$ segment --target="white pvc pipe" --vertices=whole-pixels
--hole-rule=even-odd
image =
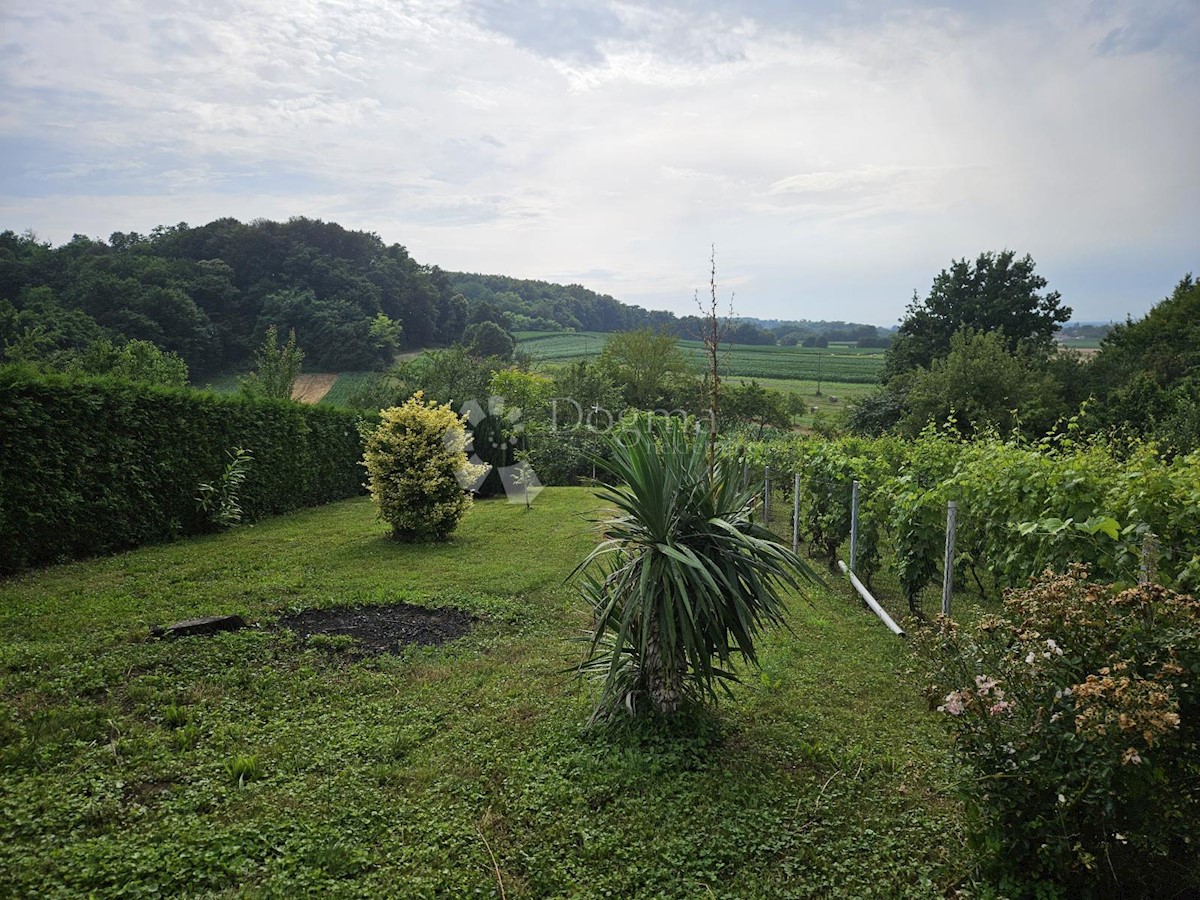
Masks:
[[[852,571],[851,572],[844,561],[839,560],[838,565],[842,572],[848,575],[852,584],[862,598],[891,631],[899,636],[904,637],[905,633],[878,603],[867,589]]]

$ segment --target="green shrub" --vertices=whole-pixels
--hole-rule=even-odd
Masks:
[[[597,494],[617,509],[601,522],[605,538],[581,565],[581,592],[594,611],[595,628],[580,675],[597,677],[603,685],[593,719],[646,710],[669,716],[687,702],[715,700],[717,686],[737,677],[728,668],[735,656],[756,665],[755,639],[763,626],[783,623],[784,607],[780,589],[818,580],[809,567],[756,520],[754,494],[741,488],[742,472],[736,461],[725,456],[710,473],[706,442],[677,418],[645,417],[639,429],[623,432],[611,440],[611,459],[601,463],[621,484]]]
[[[212,529],[196,500],[197,484],[218,482],[229,461],[225,450],[239,446],[253,452],[254,464],[237,494],[246,521],[352,496],[362,492],[358,415],[333,409],[140,385],[114,379],[72,378],[13,368],[0,370],[0,573],[11,573],[23,567],[121,551]]]
[[[242,523],[243,511],[239,503],[239,492],[248,474],[253,458],[251,452],[243,448],[236,448],[228,453],[230,459],[217,482],[201,482],[198,487],[197,505],[216,528],[227,528]]]
[[[365,447],[364,464],[368,472],[368,485],[381,518],[391,525],[395,539],[405,541],[444,541],[453,531],[472,503],[471,497],[465,488],[486,472],[486,468],[469,464],[465,452],[467,441],[464,417],[454,413],[449,405],[424,400],[419,390],[404,405],[381,411],[379,425],[364,431]]]
[[[244,396],[261,399],[287,400],[291,398],[293,389],[300,372],[304,354],[296,345],[295,329],[290,330],[289,339],[283,347],[278,346],[277,327],[273,324],[268,326],[263,344],[255,354],[256,369],[239,380],[239,389]]]
[[[1064,576],[1045,575],[1030,587],[1007,595],[1004,615],[985,616],[970,630],[942,619],[940,630],[920,638],[931,668],[931,697],[951,725],[962,763],[969,774],[961,786],[975,814],[976,836],[985,859],[1011,896],[1037,892],[1041,896],[1178,896],[1200,885],[1200,602],[1157,586],[1145,585],[1121,591],[1085,581],[1086,571],[1077,566]]]

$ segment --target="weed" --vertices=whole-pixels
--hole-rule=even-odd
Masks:
[[[248,782],[260,779],[264,773],[257,755],[243,755],[239,754],[227,760],[225,764],[225,772],[240,788]]]

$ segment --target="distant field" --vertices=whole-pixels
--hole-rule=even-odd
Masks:
[[[204,390],[210,390],[219,393],[235,393],[238,389],[238,376],[234,374],[228,374],[207,379],[202,383],[194,385]]]
[[[555,363],[593,357],[599,354],[609,335],[604,333],[584,332],[571,333],[557,332],[516,332],[517,351],[529,353],[535,360]]]
[[[825,349],[769,346],[738,346],[722,351],[722,361],[728,376],[787,381],[817,381],[867,385],[874,384],[883,364],[883,350],[863,349],[841,345],[835,345]],[[518,350],[529,353],[535,360],[550,363],[561,363],[598,355],[609,335],[599,333],[519,332],[518,337]],[[699,365],[703,362],[703,346],[699,341],[680,341],[681,349]]]
[[[339,377],[337,373],[310,373],[298,376],[293,386],[291,399],[300,402],[311,404],[319,403],[327,394]]]
[[[373,379],[378,377],[380,373],[370,372],[344,372],[339,374],[338,378],[320,402],[324,405],[329,405],[343,407],[349,406],[349,400],[353,394]]]
[[[1086,356],[1091,355],[1099,351],[1101,339],[1060,339],[1058,345],[1063,348],[1080,351]]]

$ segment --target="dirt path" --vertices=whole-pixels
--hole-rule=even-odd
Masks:
[[[292,397],[294,401],[312,404],[318,403],[329,391],[339,377],[337,373],[318,373],[316,374],[303,374],[298,376],[292,390]]]

